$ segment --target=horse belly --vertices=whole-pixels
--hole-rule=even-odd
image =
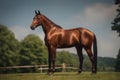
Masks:
[[[76,45],[80,43],[77,41],[78,40],[67,38],[66,39],[64,38],[58,42],[57,48],[67,48],[76,46]]]
[[[63,45],[58,45],[57,48],[67,48],[74,47],[76,45],[71,45],[61,44]]]

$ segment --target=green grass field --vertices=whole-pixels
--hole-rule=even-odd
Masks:
[[[59,73],[55,73],[53,76],[49,76],[44,73],[24,73],[10,74],[0,74],[0,80],[120,80],[120,72],[99,72],[95,75],[93,75],[89,72],[83,72],[79,75],[74,72],[68,72],[62,73],[63,72]]]

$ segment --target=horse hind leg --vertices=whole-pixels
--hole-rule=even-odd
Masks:
[[[79,63],[80,61],[79,66],[78,74],[80,74],[82,72],[83,60],[83,55],[82,50],[82,46],[77,47],[79,46],[76,47],[76,48],[79,59]]]
[[[93,56],[91,48],[85,48],[86,51],[88,55],[90,60],[91,60],[92,66],[92,73],[96,73],[95,62],[94,64],[95,60],[94,62],[94,56]]]

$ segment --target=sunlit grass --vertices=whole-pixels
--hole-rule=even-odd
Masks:
[[[49,76],[45,73],[24,73],[10,74],[0,74],[0,80],[120,80],[120,72],[99,72],[95,75],[91,74],[91,72],[84,72],[78,75],[77,73],[73,72],[69,72],[61,73],[63,72],[59,73],[55,73],[53,76]]]

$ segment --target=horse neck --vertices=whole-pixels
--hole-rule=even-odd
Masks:
[[[50,20],[48,18],[43,15],[42,16],[42,27],[45,34],[49,33],[50,30],[54,28],[61,28],[61,27],[57,25]]]
[[[47,22],[44,18],[42,22],[42,27],[45,34],[49,32],[52,27],[48,22],[48,20]]]

